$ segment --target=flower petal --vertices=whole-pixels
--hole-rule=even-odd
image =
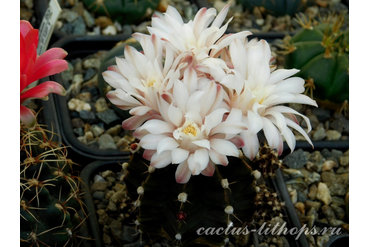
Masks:
[[[207,166],[209,162],[209,156],[208,151],[204,148],[200,148],[202,149],[197,149],[194,153],[194,159],[199,165],[199,171],[196,173],[199,174],[200,172],[200,171],[204,170]]]
[[[165,151],[171,151],[178,147],[180,144],[173,138],[171,137],[167,137],[162,139],[158,142],[157,151],[158,155]]]
[[[55,93],[62,96],[66,95],[66,91],[63,86],[56,82],[52,81],[47,81],[40,84],[21,93],[20,98],[21,102],[23,102],[28,99],[32,99],[36,98],[39,99],[43,98],[47,96],[51,93]]]
[[[22,105],[20,105],[20,121],[25,124],[26,127],[30,129],[33,129],[35,127],[36,123],[36,118],[35,114],[31,110],[26,107]]]
[[[213,149],[217,152],[223,155],[233,156],[237,157],[239,156],[239,152],[237,148],[234,144],[229,141],[221,139],[212,139],[210,140],[211,148]]]
[[[153,134],[172,133],[174,130],[174,126],[164,121],[155,119],[153,119],[144,123],[140,128],[140,130],[144,129],[151,133],[152,134]]]
[[[187,159],[189,155],[189,151],[181,148],[177,148],[171,151],[173,152],[171,154],[172,158],[172,163],[175,164],[179,164],[183,162]]]
[[[188,182],[191,176],[191,172],[188,167],[188,163],[189,162],[185,161],[181,163],[180,163],[177,168],[175,173],[176,181],[177,183],[184,184]]]
[[[172,159],[171,155],[171,151],[165,151],[160,154],[158,154],[158,152],[153,155],[150,164],[150,166],[152,166],[156,168],[163,168],[170,164],[171,164]]]
[[[207,166],[201,173],[202,175],[211,177],[211,175],[212,177],[215,171],[215,165],[211,162],[209,162]]]

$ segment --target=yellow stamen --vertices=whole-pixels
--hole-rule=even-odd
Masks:
[[[195,137],[197,135],[197,131],[195,127],[193,125],[189,125],[184,129],[183,128],[182,132],[187,135],[191,134],[192,135]]]

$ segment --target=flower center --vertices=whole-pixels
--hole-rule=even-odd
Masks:
[[[194,123],[192,124],[187,125],[187,127],[182,130],[183,133],[187,135],[193,135],[191,136],[196,137],[198,133],[197,127]]]

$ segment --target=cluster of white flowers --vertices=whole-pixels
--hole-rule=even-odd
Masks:
[[[270,147],[282,152],[284,139],[293,151],[295,144],[295,138],[290,128],[297,130],[312,144],[305,131],[299,126],[294,114],[299,115],[306,120],[309,132],[311,127],[308,119],[294,110],[281,104],[290,103],[308,104],[316,106],[316,102],[303,94],[304,90],[304,79],[297,77],[290,77],[299,71],[295,69],[288,70],[282,69],[274,71],[274,67],[270,66],[271,56],[270,48],[266,40],[246,39],[251,33],[247,31],[231,34],[225,34],[229,21],[222,26],[229,8],[228,4],[217,16],[215,9],[202,8],[191,21],[185,24],[175,8],[169,6],[166,13],[153,16],[152,27],[148,27],[150,35],[137,33],[133,35],[142,45],[142,53],[129,46],[125,46],[125,58],[116,58],[116,64],[103,73],[104,80],[116,89],[106,94],[111,102],[124,110],[130,110],[131,117],[123,122],[123,128],[133,130],[144,150],[144,158],[150,160],[150,165],[156,168],[161,168],[171,164],[179,164],[175,175],[177,183],[186,183],[192,175],[202,174],[206,176],[212,176],[215,170],[215,164],[228,165],[228,156],[238,157],[240,147],[248,158],[253,159],[259,148],[258,131],[263,131]]]

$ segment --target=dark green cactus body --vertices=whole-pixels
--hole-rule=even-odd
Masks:
[[[82,204],[80,200],[79,180],[70,175],[72,162],[66,158],[66,148],[50,141],[45,131],[39,125],[33,130],[29,130],[22,125],[21,132],[21,151],[20,155],[21,161],[20,184],[21,182],[20,193],[20,230],[21,246],[31,246],[29,245],[40,246],[46,245],[53,246],[71,246],[76,244],[75,234],[83,221],[83,219],[78,216],[78,212],[81,208]]]
[[[244,158],[229,158],[229,166],[217,166],[213,176],[207,177],[202,175],[192,176],[187,184],[178,184],[175,179],[175,173],[177,165],[170,165],[164,168],[154,170],[149,169],[149,163],[137,151],[131,158],[127,168],[125,180],[130,197],[134,200],[134,207],[138,212],[139,229],[152,237],[159,236],[164,237],[172,241],[178,241],[183,246],[191,246],[195,244],[206,244],[210,246],[222,246],[228,235],[224,233],[209,235],[197,233],[204,233],[208,228],[208,233],[221,228],[226,230],[230,222],[233,222],[233,226],[245,227],[246,222],[251,222],[254,211],[254,201],[255,197],[254,178],[251,169]]]
[[[328,24],[321,24],[311,29],[303,29],[291,38],[289,44],[291,51],[285,57],[285,68],[289,69],[294,68],[301,70],[296,76],[302,77],[306,80],[313,79],[314,86],[313,97],[323,101],[329,101],[335,103],[342,103],[349,100],[349,72],[348,31],[344,32],[340,31],[335,31],[333,26]]]
[[[147,13],[147,8],[154,10],[156,9],[159,3],[159,0],[83,0],[83,2],[87,8],[92,11],[97,13],[98,15],[102,15],[110,17],[113,19],[125,24],[132,24],[143,19]]]
[[[266,13],[276,16],[281,16],[288,15],[292,16],[296,13],[297,13],[313,1],[295,0],[238,0],[238,3],[242,4],[244,8],[248,9],[252,9],[257,6],[258,7],[264,7]]]

